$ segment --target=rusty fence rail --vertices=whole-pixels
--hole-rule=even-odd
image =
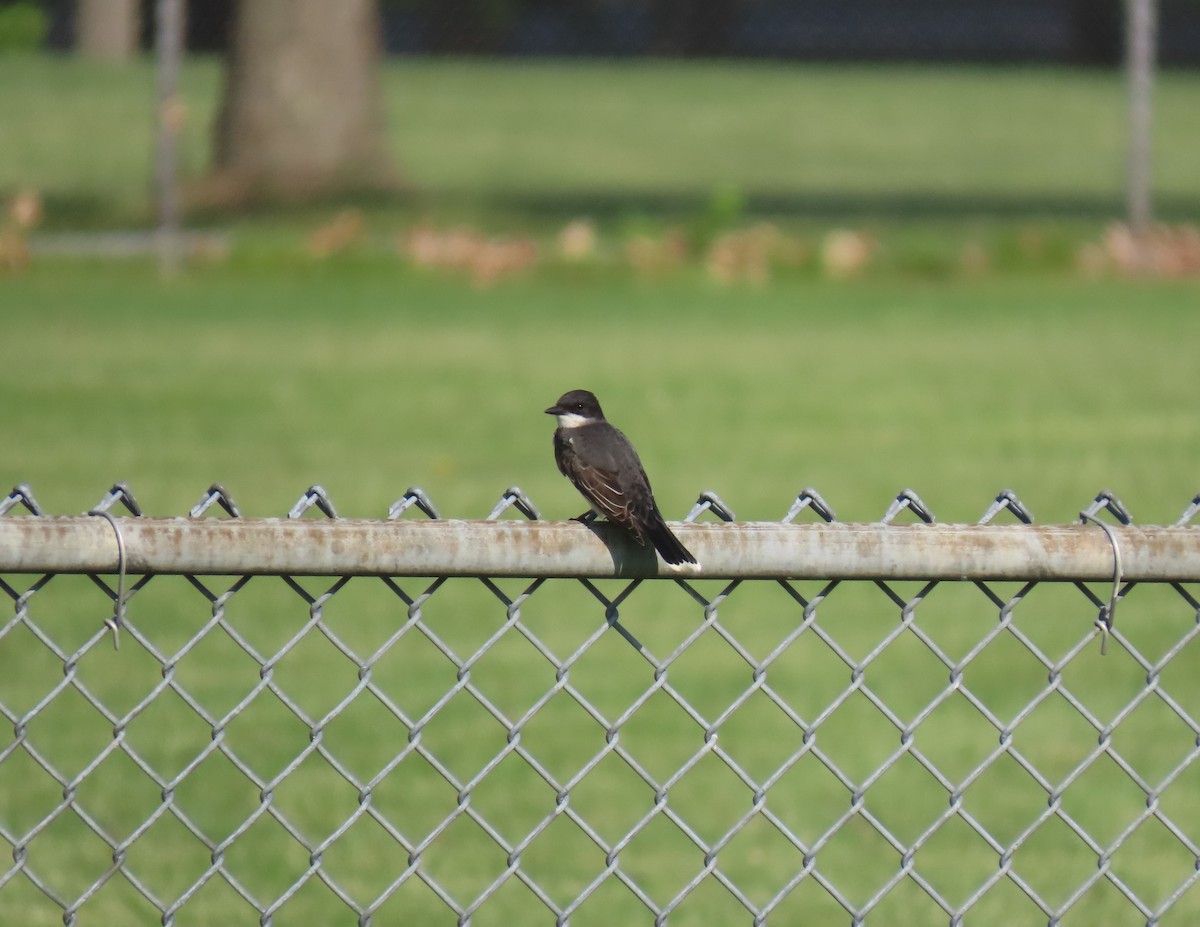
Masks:
[[[421,490],[409,490],[381,520],[343,520],[319,486],[308,490],[285,519],[248,519],[218,485],[184,518],[147,518],[126,486],[116,485],[87,516],[46,516],[24,485],[0,500],[0,589],[13,605],[0,629],[0,838],[12,851],[0,868],[0,923],[646,924],[813,923],[1195,924],[1200,913],[1200,495],[1172,526],[1139,526],[1111,493],[1100,493],[1072,524],[1037,525],[1013,493],[1001,493],[975,525],[943,525],[907,490],[875,524],[840,524],[816,491],[802,491],[779,523],[740,523],[716,495],[704,493],[678,530],[701,569],[672,570],[607,526],[541,521],[532,501],[511,488],[485,520],[445,520]]]

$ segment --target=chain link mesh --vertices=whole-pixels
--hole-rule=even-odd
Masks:
[[[0,836],[11,848],[11,864],[0,864],[0,923],[135,923],[819,923],[1194,924],[1200,916],[1200,675],[1197,671],[1200,600],[1186,584],[1106,584],[957,582],[647,581],[145,576],[119,583],[103,576],[5,574],[0,586],[14,608],[0,626],[0,710],[9,729],[0,740]],[[331,499],[317,486],[303,495],[289,517],[337,517]],[[392,506],[389,517],[441,517],[432,502],[416,489]],[[1003,492],[981,518],[1033,522],[1015,495]],[[783,518],[834,519],[832,508],[806,490]],[[489,516],[538,518],[535,505],[514,487]],[[227,492],[214,486],[190,513],[240,515]],[[921,499],[906,490],[883,518],[935,518]],[[41,515],[26,486],[0,501],[0,516]],[[1101,494],[1084,514],[1127,522],[1130,514],[1111,494]],[[140,511],[128,487],[116,486],[94,511]],[[703,494],[689,517],[734,518],[718,496]],[[121,650],[105,641],[115,615],[121,626]],[[1195,518],[1199,496],[1179,522]]]

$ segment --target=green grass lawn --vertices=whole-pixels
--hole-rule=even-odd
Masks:
[[[411,485],[422,486],[448,517],[484,517],[507,486],[520,485],[551,519],[582,507],[552,461],[551,420],[540,412],[566,388],[597,393],[639,448],[667,517],[680,518],[702,490],[720,493],[742,520],[778,520],[806,486],[816,487],[844,520],[875,520],[910,486],[943,521],[975,521],[1001,488],[1014,488],[1041,522],[1072,521],[1097,491],[1110,487],[1142,523],[1172,523],[1197,490],[1197,282],[1098,278],[1042,269],[979,276],[907,272],[902,266],[845,282],[784,273],[763,286],[715,284],[692,265],[656,278],[556,265],[485,289],[403,265],[381,247],[313,262],[297,247],[318,211],[210,218],[235,229],[229,259],[164,281],[143,262],[36,260],[26,270],[0,277],[0,320],[9,340],[0,369],[0,486],[27,481],[49,514],[80,513],[125,480],[150,515],[182,514],[219,480],[249,515],[282,515],[313,482],[327,487],[341,515],[378,518]],[[475,696],[461,693],[432,711],[461,678],[426,630],[464,660],[505,627],[505,602],[473,579],[438,587],[419,612],[380,580],[353,580],[323,605],[321,624],[290,645],[330,581],[254,579],[217,610],[223,626],[190,646],[232,580],[152,579],[130,602],[130,629],[119,652],[94,638],[110,602],[84,577],[57,577],[29,599],[30,617],[68,653],[84,647],[75,679],[120,719],[167,678],[206,707],[205,721],[169,688],[129,721],[124,743],[164,778],[156,783],[118,749],[73,793],[77,808],[127,840],[161,804],[163,791],[223,860],[243,891],[270,906],[275,924],[355,923],[352,913],[310,871],[310,855],[278,819],[285,818],[359,907],[381,903],[375,923],[455,923],[427,883],[414,877],[383,899],[408,857],[372,813],[416,844],[427,840],[421,872],[464,903],[472,903],[509,862],[476,823],[435,833],[471,782],[471,809],[512,845],[557,807],[554,789],[514,755],[472,783],[513,742]],[[580,203],[615,204],[614,223],[654,192],[703,199],[733,182],[751,196],[835,194],[847,203],[923,191],[943,206],[958,196],[1116,202],[1120,171],[1120,84],[1110,74],[690,66],[503,66],[417,63],[388,66],[396,147],[442,217],[474,212],[501,227],[536,225],[543,195],[552,201],[551,228]],[[676,583],[642,583],[620,606],[620,618],[645,643],[651,662],[605,627],[597,597],[578,583],[545,583],[469,674],[471,684],[510,720],[552,689],[564,661],[595,635],[564,677],[619,733],[619,747],[663,783],[677,774],[668,807],[709,844],[754,807],[725,758],[761,782],[801,745],[801,733],[765,691],[725,716],[702,758],[705,722],[713,723],[754,683],[751,670]],[[0,59],[0,124],[28,126],[0,155],[0,188],[29,182],[47,192],[50,229],[138,221],[145,208],[147,68],[110,69],[51,59]],[[860,691],[832,643],[861,662],[898,627],[900,610],[877,586],[843,585],[819,605],[809,626],[766,669],[765,684],[810,725],[819,748],[857,784],[902,747],[899,734]],[[619,864],[629,878],[666,905],[704,866],[703,853],[665,816],[638,827],[654,792],[619,754],[606,755],[571,789],[569,807],[611,844],[631,834]],[[168,907],[210,866],[214,852],[170,812],[156,819],[128,850],[129,869]],[[865,685],[908,724],[944,694],[949,672],[911,629],[870,660]],[[519,744],[562,784],[607,746],[606,730],[560,691],[522,727]],[[70,686],[28,723],[38,755],[69,778],[113,743],[114,719],[102,717]],[[605,868],[604,856],[564,811],[521,853],[521,868],[555,904],[567,905]],[[900,855],[860,816],[821,844],[814,862],[820,876],[864,906],[899,871]],[[29,867],[56,892],[74,900],[113,864],[112,854],[74,810],[31,840]],[[808,846],[850,809],[851,791],[811,754],[780,775],[766,808]],[[948,807],[948,793],[913,756],[903,756],[866,791],[866,807],[900,842],[912,844]],[[1065,789],[1062,810],[1106,847],[1140,817],[1147,799],[1110,757],[1102,756]],[[954,784],[999,746],[998,733],[958,692],[939,704],[917,728],[914,746]],[[963,685],[1010,723],[1046,687],[1047,669],[1006,631],[968,664]],[[720,851],[718,865],[755,906],[765,904],[805,865],[777,828],[758,815]],[[1047,808],[1047,793],[1009,754],[967,787],[963,807],[1005,846]],[[1055,787],[1085,759],[1098,735],[1060,695],[1050,696],[1015,728],[1014,743]],[[1097,856],[1054,816],[1015,855],[1014,870],[1054,909],[1097,870]],[[998,866],[997,856],[959,817],[923,843],[914,868],[952,907],[963,904]],[[1164,782],[1195,749],[1195,734],[1157,695],[1115,729],[1113,743],[1152,785]],[[1114,856],[1113,872],[1153,907],[1194,871],[1195,860],[1157,818],[1142,822]],[[793,596],[774,583],[734,588],[716,613],[754,661],[764,661],[804,619]],[[916,606],[920,629],[958,661],[997,624],[998,609],[976,586],[943,583]],[[1064,669],[1063,685],[1104,724],[1145,691],[1146,673],[1119,647],[1101,660],[1094,641]],[[973,223],[1054,236],[1099,233],[1089,212],[1060,221],[1044,215],[884,217],[895,249],[958,242]],[[28,712],[64,678],[64,666],[21,622],[0,638],[0,699],[15,714]],[[1031,642],[1057,660],[1088,632],[1096,609],[1072,587],[1038,586],[1013,613]],[[1196,196],[1192,75],[1164,75],[1161,188],[1180,201]],[[1194,629],[1196,612],[1174,590],[1139,586],[1121,606],[1120,627],[1152,661]],[[0,755],[0,833],[26,835],[64,793],[24,750]],[[251,923],[258,917],[222,875],[198,888],[174,923]],[[82,921],[157,923],[161,914],[119,876],[84,903]],[[366,692],[323,723],[372,659],[371,681],[412,722],[422,718],[420,746],[371,788],[369,813],[331,840],[362,807],[360,790],[410,746],[410,727]],[[749,923],[744,907],[711,878],[678,905],[671,924]],[[0,886],[0,923],[60,924],[63,913],[20,873]],[[1043,924],[1049,918],[1008,880],[990,889],[967,916],[972,923]],[[513,879],[480,905],[472,924],[547,923],[532,889]],[[580,905],[571,923],[649,923],[644,906],[614,879]],[[772,919],[841,924],[849,919],[814,875],[789,893]],[[192,62],[188,162],[198,174],[215,94],[212,62]],[[913,881],[880,899],[871,920],[905,927],[948,919]],[[1063,923],[1146,922],[1103,878],[1069,912]],[[1160,687],[1194,718],[1200,714],[1194,641],[1161,670]],[[1200,789],[1194,762],[1169,785],[1160,806],[1194,841]],[[1017,133],[982,129],[990,100],[1049,132],[1063,150]],[[415,213],[410,204],[367,209],[368,233],[385,242]],[[792,103],[823,131],[771,133]],[[1188,890],[1160,923],[1192,924],[1200,896]],[[930,168],[921,157],[950,145],[949,166]],[[270,794],[269,808],[245,833],[234,831]],[[891,87],[908,107],[896,112],[879,96]],[[546,88],[571,80],[572,106]],[[399,588],[416,599],[428,582],[405,580]],[[513,599],[527,589],[507,581],[497,588]],[[543,642],[553,661],[531,647],[526,632]],[[698,580],[702,600],[724,591]]]
[[[1119,72],[1034,68],[902,67],[634,62],[531,63],[392,60],[383,72],[393,149],[415,191],[419,211],[492,215],[491,202],[504,220],[570,217],[581,209],[619,217],[667,208],[695,208],[718,189],[738,188],[757,210],[799,219],[854,213],[877,215],[1081,215],[1092,220],[1120,212],[1125,160],[1125,91]],[[28,185],[48,193],[52,226],[136,220],[147,214],[152,138],[153,73],[151,61],[108,67],[63,57],[10,55],[0,61],[0,124],[12,127],[0,149],[0,191]],[[1194,165],[1199,133],[1192,111],[1200,76],[1189,71],[1160,74],[1155,99],[1155,183],[1162,209],[1175,216],[1194,211],[1200,192]],[[186,175],[198,180],[210,165],[211,129],[220,93],[219,62],[202,57],[186,63],[180,88],[188,110],[182,156]],[[414,200],[402,197],[388,208],[412,209]]]
[[[0,373],[10,439],[0,453],[0,474],[32,483],[49,512],[82,511],[116,479],[128,480],[151,513],[182,513],[213,480],[222,480],[251,515],[282,514],[313,481],[325,484],[346,516],[380,515],[409,485],[421,484],[447,513],[482,516],[508,485],[522,485],[550,515],[575,514],[574,490],[557,474],[548,448],[553,422],[540,412],[568,387],[587,386],[598,392],[610,416],[641,445],[665,511],[679,518],[702,489],[716,490],[745,519],[779,518],[803,486],[819,487],[844,519],[877,519],[901,488],[921,491],[943,520],[974,520],[1002,488],[1013,487],[1043,520],[1067,520],[1102,487],[1126,497],[1139,521],[1172,521],[1192,497],[1200,438],[1192,424],[1196,284],[1033,277],[953,281],[778,282],[763,288],[714,286],[696,272],[657,282],[522,279],[485,291],[381,260],[348,260],[268,269],[252,266],[201,270],[169,285],[141,266],[45,263],[3,283],[9,330],[27,334],[28,349],[9,356]]]
[[[142,265],[40,263],[4,283],[7,325],[25,341],[0,369],[7,438],[0,457],[5,482],[29,481],[47,512],[82,512],[116,479],[128,480],[149,514],[181,514],[217,479],[251,515],[283,514],[311,482],[325,484],[343,516],[381,516],[409,485],[422,485],[448,517],[483,517],[506,487],[520,484],[552,519],[575,515],[581,503],[553,466],[545,406],[567,387],[590,386],[639,445],[668,517],[681,517],[701,490],[714,489],[745,519],[779,519],[802,486],[817,486],[845,519],[877,519],[899,489],[915,487],[943,520],[976,520],[999,489],[1013,486],[1042,521],[1068,521],[1103,486],[1119,492],[1141,522],[1171,522],[1194,495],[1200,439],[1192,426],[1196,285],[1003,276],[967,282],[782,280],[765,287],[720,287],[689,271],[658,282],[524,278],[483,290],[369,257],[282,266],[235,262],[164,283]],[[219,742],[265,783],[307,751],[313,726],[356,784],[312,754],[272,790],[272,807],[314,848],[358,810],[357,792],[409,744],[406,726],[367,693],[326,724],[318,722],[355,688],[358,669],[315,629],[282,653],[310,616],[306,601],[278,580],[252,580],[221,616],[274,666],[269,678],[310,720],[302,722],[268,690],[220,728]],[[427,718],[420,742],[457,780],[451,786],[425,757],[412,753],[373,788],[371,808],[422,849],[422,871],[464,904],[476,899],[507,865],[489,836],[464,820],[434,839],[437,824],[508,737],[490,713],[464,692]],[[621,747],[662,783],[703,746],[703,729],[664,692],[643,699],[653,668],[603,625],[603,607],[577,583],[548,583],[521,608],[521,621],[561,662],[596,634],[567,677],[611,724],[640,704],[621,725]],[[132,600],[129,622],[176,667],[172,678],[218,719],[255,690],[261,667],[219,627],[192,648],[186,642],[212,618],[212,600],[180,579],[156,578]],[[860,695],[833,709],[851,678],[846,664],[810,628],[768,666],[770,688],[817,728],[819,746],[858,783],[899,748],[898,732]],[[653,803],[653,790],[614,754],[572,788],[571,808],[612,844],[632,832],[621,869],[663,906],[702,868],[702,853],[664,818],[636,828]],[[173,785],[176,807],[215,846],[258,807],[261,788],[215,753]],[[308,854],[269,813],[223,851],[227,869],[260,904],[273,904],[309,869]],[[320,853],[322,868],[361,906],[372,905],[405,869],[407,854],[367,815]],[[557,670],[513,627],[471,668],[471,683],[511,721],[553,687]],[[749,666],[709,629],[670,663],[666,681],[711,723],[752,684]],[[371,680],[414,721],[456,684],[458,669],[416,629],[377,658]],[[213,729],[169,690],[129,723],[128,745],[169,780],[212,745]],[[472,809],[515,846],[555,807],[554,789],[513,756],[471,787]],[[751,793],[716,754],[704,757],[671,787],[670,807],[705,841],[717,841],[751,808]],[[604,729],[564,692],[523,727],[521,745],[564,784],[604,748]],[[569,818],[559,818],[522,853],[522,869],[559,905],[569,904],[604,868],[603,855]],[[769,793],[769,811],[811,846],[847,811],[850,793],[812,756],[787,771]],[[857,817],[820,845],[816,867],[855,905],[864,905],[898,868],[896,851]],[[868,790],[867,809],[902,842],[915,841],[946,808],[947,794],[916,760],[904,756]],[[129,867],[168,905],[204,872],[212,854],[169,814],[131,844]],[[324,607],[323,625],[364,660],[408,621],[405,603],[377,580],[354,580]],[[120,840],[157,808],[161,789],[118,750],[80,785],[78,804]],[[722,849],[719,868],[759,906],[803,868],[802,856],[759,816]],[[940,697],[948,670],[906,631],[869,666],[867,684],[905,721]],[[799,746],[799,730],[761,693],[720,723],[721,748],[759,782]],[[33,841],[30,866],[64,897],[75,898],[111,863],[111,852],[69,812]],[[464,660],[504,627],[504,604],[474,580],[439,588],[421,611],[426,626]],[[967,685],[1001,720],[1012,720],[1045,685],[1046,670],[1005,633],[967,667]],[[1054,908],[1095,870],[1095,857],[1054,817],[1022,843],[1015,870]],[[1003,843],[1014,841],[1045,809],[1045,791],[1004,757],[967,790],[967,809]],[[955,818],[924,843],[916,868],[953,907],[996,871],[996,853]],[[42,756],[70,777],[110,742],[109,724],[70,689],[29,724]],[[955,783],[996,748],[996,730],[955,695],[918,727],[916,746]],[[621,618],[659,663],[702,627],[703,609],[675,584],[645,584],[621,606]],[[1054,696],[1016,727],[1021,753],[1057,784],[1094,748],[1096,732]],[[1107,845],[1142,811],[1145,796],[1104,757],[1064,793],[1070,818]],[[101,639],[80,660],[80,680],[120,717],[162,681],[163,667],[129,635],[118,654]],[[776,585],[734,589],[718,619],[759,661],[802,621],[801,607]],[[900,612],[878,588],[838,588],[817,611],[819,625],[857,661],[894,629]],[[1187,753],[1194,736],[1153,696],[1118,732],[1117,746],[1148,782],[1160,782]],[[917,610],[919,626],[958,660],[995,625],[998,610],[974,587],[940,586]],[[1116,855],[1115,872],[1153,905],[1162,902],[1191,871],[1176,839],[1152,820]],[[58,578],[31,599],[31,616],[69,652],[91,640],[108,604],[86,579]],[[1073,589],[1040,587],[1017,610],[1018,626],[1056,660],[1087,632],[1096,610]],[[1068,667],[1067,686],[1100,719],[1111,719],[1144,689],[1144,673],[1122,652],[1101,660],[1093,644]],[[62,664],[20,625],[0,642],[0,701],[23,713],[62,678]],[[1153,660],[1187,633],[1195,613],[1172,591],[1140,587],[1123,606],[1122,626]],[[61,791],[21,752],[0,764],[0,823],[23,834],[58,803]],[[278,911],[275,923],[351,923],[350,910],[312,879]],[[744,922],[741,904],[711,879],[680,903],[671,923]],[[179,922],[246,920],[248,905],[218,876],[182,906]],[[414,876],[382,904],[379,917],[452,923],[450,911]],[[1046,916],[1005,880],[972,909],[983,923],[1043,924]],[[20,875],[0,891],[1,920],[50,925],[61,913]],[[156,922],[153,908],[117,879],[82,908],[103,922]],[[946,918],[921,890],[906,882],[879,902],[877,917],[915,927]],[[572,922],[643,921],[642,904],[613,882],[581,904]],[[841,907],[811,877],[786,896],[777,917],[841,922]],[[513,881],[482,905],[473,923],[542,919],[530,890]],[[1079,922],[1136,923],[1133,907],[1103,881],[1071,909]],[[1166,666],[1162,685],[1194,717],[1200,710],[1192,646]],[[1176,821],[1196,820],[1194,769],[1164,792],[1163,809]],[[1200,909],[1191,891],[1163,922],[1188,923]],[[723,584],[700,581],[695,591],[711,599]],[[428,583],[399,584],[414,599]],[[205,582],[214,597],[231,581]],[[302,583],[316,597],[329,583]],[[510,599],[526,584],[501,584]]]

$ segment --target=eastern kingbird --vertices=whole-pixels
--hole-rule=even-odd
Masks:
[[[553,438],[556,462],[560,471],[569,479],[589,503],[593,511],[622,526],[644,547],[649,541],[668,564],[696,563],[695,559],[668,528],[655,502],[649,482],[636,451],[625,435],[606,420],[596,397],[588,390],[574,390],[564,394],[546,413],[557,416],[558,425]]]

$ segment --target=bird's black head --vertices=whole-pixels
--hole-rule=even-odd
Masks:
[[[587,390],[577,389],[565,393],[557,400],[556,404],[546,409],[544,413],[558,416],[561,424],[565,424],[564,417],[575,424],[605,419],[600,405],[594,394]]]

